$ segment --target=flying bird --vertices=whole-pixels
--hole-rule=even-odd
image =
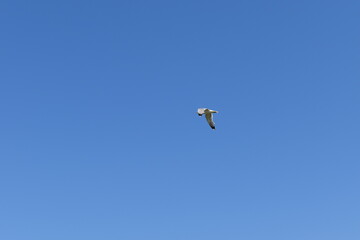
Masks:
[[[213,113],[218,113],[218,111],[216,111],[206,108],[198,108],[198,111],[197,112],[200,117],[204,114],[205,114],[206,119],[209,125],[212,129],[215,129],[215,124],[213,120]]]

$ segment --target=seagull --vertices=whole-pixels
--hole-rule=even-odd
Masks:
[[[218,111],[216,111],[206,108],[198,108],[197,114],[201,117],[204,113],[208,123],[212,129],[215,129],[215,123],[213,121],[213,113],[218,113]]]

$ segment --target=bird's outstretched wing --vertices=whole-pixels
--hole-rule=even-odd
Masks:
[[[213,120],[213,114],[211,113],[206,113],[206,116],[205,114],[208,123],[212,129],[215,129],[215,124]]]

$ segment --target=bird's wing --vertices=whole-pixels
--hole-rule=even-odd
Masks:
[[[213,121],[213,114],[209,113],[208,113],[205,115],[208,123],[212,129],[215,129],[215,123]]]
[[[198,111],[197,111],[199,115],[201,115],[205,113],[205,109],[203,108],[198,108]]]

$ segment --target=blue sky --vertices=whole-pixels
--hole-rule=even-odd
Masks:
[[[356,240],[360,238],[360,140],[359,113],[360,63],[359,1],[106,1],[5,1],[0,2],[1,53],[0,90],[0,145],[0,238],[8,240],[118,239],[231,240],[298,240],[339,239]],[[207,107],[220,111],[215,117],[217,128],[214,132],[196,112],[197,107]]]

